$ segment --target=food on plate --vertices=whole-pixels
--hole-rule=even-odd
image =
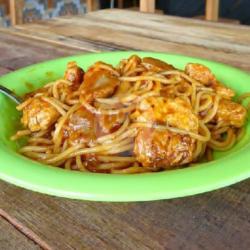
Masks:
[[[20,153],[36,161],[66,169],[104,173],[140,173],[175,169],[206,160],[212,160],[213,150],[221,151],[228,150],[234,145],[244,129],[247,117],[247,109],[239,102],[234,101],[235,92],[218,80],[207,66],[196,63],[188,63],[184,70],[180,70],[169,64],[158,59],[149,57],[141,58],[135,55],[121,61],[116,67],[103,62],[95,62],[86,72],[74,62],[69,62],[63,78],[47,84],[43,87],[25,96],[25,101],[16,107],[22,114],[21,121],[23,128],[12,137],[13,141],[25,136],[27,144],[20,149]],[[245,94],[240,100],[250,96]]]

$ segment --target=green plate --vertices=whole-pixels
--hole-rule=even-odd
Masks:
[[[9,138],[17,130],[19,115],[15,108],[15,104],[2,95],[0,95],[0,178],[11,183],[31,190],[53,195],[71,198],[101,201],[140,201],[164,199],[187,196],[209,191],[230,185],[250,177],[250,123],[247,124],[247,132],[241,141],[230,151],[223,153],[216,153],[216,160],[212,162],[200,164],[187,168],[183,169],[154,173],[149,173],[129,175],[86,173],[65,170],[37,163],[22,156],[16,152],[19,146],[17,142],[11,142]],[[22,69],[4,76],[0,78],[0,84],[4,85],[13,90],[20,95],[35,89],[50,81],[54,80],[62,76],[68,61],[75,60],[85,69],[95,62],[101,60],[116,65],[120,59],[126,58],[132,54],[137,54],[140,56],[150,56],[165,60],[178,68],[183,69],[186,63],[191,62],[196,62],[204,64],[211,68],[219,80],[236,90],[237,94],[245,92],[250,92],[250,75],[238,69],[214,62],[201,59],[187,57],[179,55],[173,55],[160,53],[142,52],[112,52],[104,53],[88,54],[59,59],[38,64]]]

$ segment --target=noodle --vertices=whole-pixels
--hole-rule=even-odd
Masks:
[[[101,161],[106,163],[107,162],[134,162],[136,160],[135,157],[129,157],[113,156],[105,156],[102,155],[98,156],[98,159]]]
[[[233,131],[232,129],[228,129],[227,132],[227,136],[225,140],[223,141],[218,141],[214,139],[210,139],[209,144],[208,142],[209,147],[210,147],[215,150],[220,151],[225,151],[230,149],[234,144],[236,140],[236,136]]]
[[[142,127],[153,128],[161,130],[168,130],[174,133],[185,135],[188,135],[197,140],[204,142],[206,142],[210,140],[210,133],[208,129],[206,128],[204,124],[200,123],[200,127],[205,133],[205,135],[196,134],[192,132],[183,130],[181,129],[175,128],[168,126],[156,125],[148,123],[135,123],[131,126],[136,127]]]
[[[82,161],[81,157],[82,156],[78,155],[76,157],[76,164],[79,170],[82,171],[86,171],[86,169],[83,164]]]
[[[52,99],[53,98],[42,97],[42,99],[50,104],[57,109],[57,110],[63,117],[66,113],[63,108],[59,105],[57,105],[59,104]]]
[[[110,110],[103,110],[99,109],[99,110],[89,104],[85,102],[81,104],[83,105],[83,106],[92,113],[103,115],[114,115],[122,113],[126,113],[131,112],[134,108],[135,110],[135,106],[133,105],[129,106],[131,107],[120,108],[122,109]]]
[[[202,118],[203,123],[207,123],[211,120],[212,120],[215,115],[216,115],[218,108],[219,104],[220,96],[216,95],[214,103],[213,102],[213,107],[203,119]]]
[[[25,136],[32,134],[31,133],[31,131],[29,130],[19,130],[21,131],[17,131],[17,133],[11,137],[11,140],[17,140],[22,137]]]
[[[199,79],[204,73],[204,81],[211,72],[205,68],[200,72],[194,72],[190,74],[187,70],[183,71],[175,69],[153,58],[144,62],[140,57],[134,55],[127,59],[122,60],[117,67],[101,62],[98,62],[91,66],[88,73],[83,77],[77,73],[82,72],[76,64],[70,64],[62,79],[48,83],[42,88],[30,94],[16,109],[23,112],[21,122],[25,127],[10,138],[16,140],[27,136],[26,145],[20,148],[19,152],[24,155],[39,162],[70,170],[87,171],[117,174],[131,174],[174,169],[194,163],[213,160],[213,150],[224,151],[228,150],[244,136],[245,129],[244,110],[243,105],[250,109],[250,93],[246,93],[237,98],[237,104],[229,98],[224,97],[215,87],[219,84],[221,90],[224,86],[216,81],[204,83]],[[228,110],[221,112],[221,103],[226,106],[227,102],[232,102]],[[88,99],[83,93],[91,93],[96,92],[92,100]],[[235,105],[239,105],[236,113],[229,109]],[[85,81],[90,83],[91,86],[85,86]],[[243,116],[241,123],[237,120]],[[54,113],[50,113],[51,106]],[[88,81],[84,77],[90,77]],[[168,97],[172,104],[168,101]]]
[[[120,77],[119,79],[122,81],[133,81],[131,82],[139,81],[143,81],[148,80],[158,82],[165,84],[175,84],[179,82],[177,79],[177,81],[170,79],[172,80],[169,80],[165,78],[157,76],[139,76],[135,77]]]

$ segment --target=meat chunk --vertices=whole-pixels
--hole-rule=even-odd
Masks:
[[[160,168],[172,168],[178,165],[182,165],[192,161],[195,142],[190,136],[177,134],[171,132],[167,130],[163,131],[151,128],[141,128],[138,133],[135,140],[134,151],[136,158],[143,166],[156,170]],[[196,133],[198,132],[198,118],[192,111],[191,105],[186,101],[180,98],[150,97],[141,102],[137,110],[132,116],[137,122],[166,125],[177,128]]]
[[[210,86],[215,90],[215,92],[223,97],[223,98],[231,100],[230,99],[235,96],[235,92],[231,89],[218,82],[214,83]]]
[[[71,114],[68,119],[65,123],[62,130],[63,132],[63,136],[64,140],[68,140],[69,145],[84,144],[89,145],[99,137],[116,131],[121,126],[124,121],[124,114],[116,115],[96,115],[92,113],[83,107],[81,106],[78,110]]]
[[[176,96],[176,90],[175,86],[170,84],[170,85],[163,86],[160,90],[160,96],[168,98],[175,98]]]
[[[225,86],[216,80],[215,76],[212,73],[210,69],[203,65],[199,64],[190,63],[186,65],[185,72],[191,77],[203,84],[214,89],[216,93],[220,95],[224,98],[227,99],[231,99],[235,94],[235,92],[231,89]]]
[[[185,72],[192,78],[196,80],[205,85],[210,85],[216,82],[216,78],[215,77],[212,73],[209,68],[201,64],[195,63],[188,63],[185,68]]]
[[[24,107],[23,111],[23,115],[21,121],[24,126],[28,128],[33,132],[34,132],[47,129],[54,124],[60,115],[59,114],[57,110],[50,104],[42,100],[42,99],[38,97],[36,98],[30,98],[30,101],[28,105]]]
[[[149,69],[156,72],[163,71],[171,70],[176,69],[173,66],[165,62],[155,58],[149,57],[144,57],[142,60],[143,64]]]
[[[84,77],[84,82],[81,87],[80,89],[81,93],[81,99],[86,101],[89,102],[93,101],[96,98],[104,98],[109,96],[112,95],[119,83],[119,79],[115,76],[111,73],[113,72],[98,67],[92,66],[86,73]]]
[[[70,62],[67,64],[67,68],[64,75],[64,79],[65,79],[73,83],[73,85],[80,85],[83,81],[84,73],[83,69],[78,66],[77,66],[76,62]]]
[[[128,92],[132,86],[132,83],[131,82],[123,81],[118,85],[118,86],[114,95],[114,96],[118,97],[116,96],[122,96],[128,93]]]
[[[116,130],[120,128],[123,123],[125,119],[125,114],[121,113],[117,115],[101,115],[97,116],[97,125],[98,127],[97,136],[101,136],[107,134],[115,132]]]
[[[143,100],[135,112],[132,116],[137,122],[148,123],[152,123],[157,124],[166,125],[181,129],[188,131],[197,132],[198,130],[198,118],[193,112],[190,103],[178,97],[174,98],[154,97],[150,97]]]
[[[63,133],[64,140],[68,140],[68,141],[70,145],[83,144],[87,144],[96,139],[96,120],[95,115],[83,107],[80,107],[78,110],[71,114],[62,129]]]
[[[245,108],[241,105],[232,101],[224,99],[222,99],[219,104],[218,110],[216,115],[215,118],[218,123],[220,123],[225,126],[233,126],[238,128],[243,126],[245,122],[247,114],[247,112]]]
[[[189,163],[193,160],[193,153],[195,145],[195,141],[190,136],[184,135],[175,134],[167,131],[157,131],[156,129],[146,128],[142,128],[139,132],[135,140],[134,149],[134,153],[137,159],[143,166],[152,170],[166,169],[170,169],[175,167]]]

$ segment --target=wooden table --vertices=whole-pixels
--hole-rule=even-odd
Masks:
[[[250,248],[250,187],[250,181],[247,180],[232,186],[208,193],[185,198],[161,201],[133,203],[108,203],[77,201],[53,197],[28,191],[0,181],[0,235],[0,249],[39,249],[39,245],[46,249],[178,249],[234,249],[245,250]],[[250,27],[211,23],[196,20],[131,12],[120,10],[105,10],[78,17],[67,17],[39,23],[20,26],[12,29],[0,30],[0,74],[4,74],[25,66],[45,60],[73,54],[81,54],[87,52],[122,50],[145,50],[169,52],[201,57],[229,64],[250,72]]]

